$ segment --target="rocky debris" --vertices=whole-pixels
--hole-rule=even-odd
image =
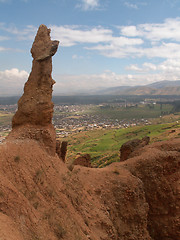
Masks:
[[[53,80],[51,75],[52,71],[52,57],[56,52],[58,47],[59,41],[51,41],[50,34],[50,30],[44,25],[40,25],[31,50],[32,56],[33,57],[32,70],[29,76],[28,80],[25,84],[23,96],[19,99],[18,104],[18,109],[14,116],[12,120],[12,132],[16,131],[17,136],[17,128],[22,128],[22,126],[24,131],[18,130],[19,134],[23,132],[23,137],[27,137],[33,138],[33,135],[36,135],[35,139],[39,141],[44,143],[49,141],[52,143],[50,147],[47,144],[48,153],[54,155],[56,150],[56,141],[55,132],[54,128],[52,124],[53,111],[52,94],[52,88],[55,81]],[[36,134],[37,130],[42,133],[39,135]],[[32,134],[29,134],[29,131],[32,131]],[[18,138],[22,137],[20,134]],[[10,136],[14,136],[12,133]]]
[[[122,145],[120,149],[120,161],[124,161],[133,156],[134,154],[135,156],[136,151],[137,151],[141,148],[149,144],[150,138],[147,136],[143,137],[145,138],[139,139],[134,139],[127,142]]]
[[[78,165],[86,167],[91,167],[89,168],[93,167],[91,165],[91,156],[89,154],[85,154],[85,155],[80,156],[75,159],[73,163],[73,165]]]
[[[66,152],[67,154],[67,148],[68,142],[66,141],[62,141],[62,142],[58,140],[56,140],[56,152],[59,157],[60,158],[64,161],[62,162],[65,162]]]

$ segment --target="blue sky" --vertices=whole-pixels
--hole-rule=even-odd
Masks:
[[[52,39],[61,41],[57,54],[53,57],[53,77],[57,83],[54,86],[54,94],[63,94],[90,91],[106,87],[112,87],[126,85],[142,85],[158,81],[167,80],[180,80],[180,0],[0,0],[0,96],[20,94],[31,70],[32,59],[30,51],[35,35],[40,24],[44,24],[51,28],[51,35]]]

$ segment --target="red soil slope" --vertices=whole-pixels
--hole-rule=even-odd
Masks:
[[[126,240],[170,239],[174,240],[179,239],[179,187],[178,183],[180,178],[179,170],[180,150],[180,139],[169,142],[159,143],[142,148],[141,155],[120,163],[115,163],[103,169],[95,169],[79,166],[75,166],[72,171],[68,170],[65,164],[58,156],[49,156],[37,141],[28,139],[12,139],[0,145],[0,239],[6,240],[39,240],[43,239],[52,240],[59,239],[76,240],[80,239],[103,240],[117,239]]]

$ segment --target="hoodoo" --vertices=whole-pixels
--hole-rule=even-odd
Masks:
[[[12,128],[19,132],[19,137],[29,138],[33,138],[38,141],[45,146],[46,150],[51,154],[55,154],[56,146],[55,132],[54,128],[52,124],[53,108],[52,97],[52,88],[55,81],[53,80],[51,75],[52,71],[52,57],[56,52],[60,41],[52,41],[50,37],[50,30],[44,25],[40,25],[36,36],[31,49],[31,53],[33,58],[32,69],[28,80],[25,84],[23,96],[19,99],[18,104],[18,109],[12,120]],[[13,134],[13,130],[10,136],[10,138]],[[20,130],[23,128],[23,131]]]
[[[64,161],[67,148],[67,142],[56,142],[55,130],[52,124],[53,104],[51,100],[54,81],[51,76],[52,68],[52,57],[57,50],[59,41],[50,41],[50,31],[46,26],[40,25],[31,50],[33,61],[32,71],[24,88],[24,93],[18,103],[18,109],[13,119],[13,128],[9,136],[0,146],[0,240],[121,240],[179,240],[180,232],[180,203],[179,199],[180,187],[180,138],[147,145],[149,137],[125,143],[121,150],[122,155],[121,162],[114,163],[102,169],[91,168],[89,155],[85,155],[80,159],[76,159],[73,165],[68,168]]]

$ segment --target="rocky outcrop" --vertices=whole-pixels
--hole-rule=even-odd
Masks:
[[[54,155],[56,150],[56,139],[55,132],[54,128],[52,124],[53,108],[52,97],[52,87],[55,82],[52,78],[51,74],[52,70],[52,57],[56,52],[58,47],[59,41],[51,41],[50,34],[50,30],[44,25],[40,25],[31,50],[32,56],[33,57],[32,70],[28,79],[24,87],[24,92],[23,96],[19,99],[18,104],[18,109],[12,120],[12,128],[13,130],[9,137],[15,137],[15,135],[19,138],[29,138],[37,140],[46,149],[48,153]],[[14,129],[16,133],[14,134]]]
[[[135,156],[136,152],[141,148],[144,147],[144,146],[149,144],[150,138],[147,136],[145,136],[142,140],[138,139],[134,139],[127,142],[122,145],[120,149],[120,161],[124,161],[131,157]]]
[[[16,126],[28,124],[35,125],[45,126],[51,124],[53,111],[53,104],[51,100],[52,98],[52,87],[55,82],[51,77],[52,67],[52,57],[55,53],[57,49],[59,41],[51,41],[50,36],[50,30],[45,25],[41,25],[39,28],[33,44],[31,51],[33,59],[32,71],[31,72],[28,80],[25,85],[24,89],[24,93],[18,102],[18,110],[14,116],[12,122],[12,127],[15,128]]]
[[[64,163],[66,159],[67,148],[68,142],[66,141],[62,141],[62,142],[58,140],[56,140],[56,152],[60,159],[61,158],[63,161]]]
[[[102,169],[88,168],[80,166],[74,166],[73,170],[69,171],[63,161],[59,161],[59,157],[46,154],[37,141],[26,139],[25,140],[5,142],[0,145],[0,235],[1,239],[16,240],[48,239],[55,240],[61,239],[70,240],[75,240],[79,239],[88,240],[160,240],[168,239],[179,240],[179,230],[180,204],[179,197],[180,191],[179,187],[180,173],[180,139],[178,139],[146,146],[139,152],[139,156],[134,157],[122,162],[114,163],[107,167]]]
[[[86,167],[92,167],[91,164],[91,156],[89,154],[85,154],[85,155],[80,156],[75,159],[73,163],[73,165],[78,165]]]
[[[180,235],[180,203],[179,199],[180,195],[180,149],[177,145],[180,143],[180,139],[174,140],[169,141],[156,143],[145,147],[139,151],[139,156],[134,157],[122,163],[122,166],[129,170],[132,174],[143,182],[143,187],[148,205],[149,205],[148,217],[148,221],[147,228],[152,239],[155,240],[167,239],[178,240]]]

